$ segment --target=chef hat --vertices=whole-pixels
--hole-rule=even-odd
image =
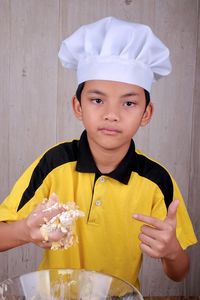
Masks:
[[[62,42],[58,55],[64,67],[77,70],[77,74],[78,84],[90,80],[109,80],[123,82],[137,85],[149,91],[150,91],[152,83],[160,78],[169,74],[171,70],[171,66],[169,58],[169,49],[156,37],[148,26],[141,24],[133,23],[117,19],[113,17],[106,17],[94,23],[82,26],[70,36]]]

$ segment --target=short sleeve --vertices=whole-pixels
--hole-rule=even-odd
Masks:
[[[189,246],[198,242],[193,228],[192,222],[191,220],[184,201],[181,193],[177,184],[173,178],[172,179],[172,180],[174,188],[174,192],[173,199],[176,200],[176,199],[180,201],[179,204],[177,211],[177,230],[176,228],[177,237],[183,249],[185,249]]]

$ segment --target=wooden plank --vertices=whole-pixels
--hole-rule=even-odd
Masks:
[[[0,107],[0,129],[1,133],[0,146],[1,170],[0,175],[0,181],[1,185],[0,194],[0,199],[5,198],[8,188],[8,170],[9,162],[7,154],[9,150],[9,137],[8,133],[9,129],[9,87],[10,65],[10,48],[9,25],[9,2],[5,0],[0,2],[0,51],[0,89],[1,93],[0,102],[1,100]]]
[[[200,136],[199,132],[200,124],[200,87],[200,1],[198,1],[198,34],[196,62],[196,69],[195,84],[193,100],[193,119],[192,137],[191,158],[190,179],[189,194],[190,204],[188,208],[192,218],[196,233],[198,241],[200,241],[200,211],[199,206],[200,184]],[[186,289],[187,295],[200,295],[200,287],[199,283],[200,273],[200,265],[199,261],[200,257],[200,243],[190,249],[191,265],[190,275],[186,281]]]
[[[9,23],[9,2],[6,0],[2,0],[4,1],[0,1],[0,96],[0,130],[1,134],[0,143],[0,158],[1,162],[0,175],[0,202],[5,197],[8,190],[8,176],[9,158],[7,154],[9,151],[9,137],[8,133],[9,123],[9,79],[10,71],[9,73],[10,57],[9,53],[10,51],[10,39],[9,30],[10,32]],[[0,281],[3,280],[3,274],[7,274],[7,253],[0,253]]]
[[[16,1],[14,0],[10,2],[10,58],[10,76],[9,80],[10,92],[9,104],[10,108],[9,139],[9,186],[11,187],[17,178],[22,172],[39,154],[56,141],[57,79],[57,39],[58,29],[59,1],[37,0],[32,0],[28,1],[24,0]],[[36,263],[34,259],[39,254],[33,245],[21,247],[8,251],[8,273],[3,275],[9,277],[30,271],[36,267]]]
[[[158,34],[170,49],[172,65],[172,73],[166,78],[161,80],[159,84],[155,84],[152,95],[155,102],[155,115],[151,124],[150,137],[150,153],[166,165],[175,177],[185,198],[186,204],[188,199],[190,156],[192,121],[192,98],[195,79],[195,66],[197,30],[197,1],[179,0],[174,1],[168,0],[166,1],[156,1],[156,7],[155,32]],[[185,27],[186,21],[188,25]]]
[[[12,138],[10,142],[10,180],[12,184],[29,163],[56,141],[56,116],[57,104],[56,100],[57,96],[57,45],[58,23],[59,6],[57,1],[21,0],[19,1],[11,1],[11,50],[10,101],[11,110],[10,113],[10,131],[9,133]],[[25,149],[26,155],[23,154]]]

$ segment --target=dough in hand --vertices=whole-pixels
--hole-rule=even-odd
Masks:
[[[50,233],[56,230],[60,230],[63,234],[64,232],[64,237],[57,241],[52,242],[52,244],[51,249],[55,250],[62,249],[66,249],[77,243],[78,243],[78,237],[76,233],[76,220],[79,218],[84,217],[84,212],[80,210],[79,209],[78,205],[73,201],[71,201],[66,204],[62,204],[57,202],[53,204],[50,200],[45,200],[44,205],[45,203],[45,209],[42,211],[49,211],[54,209],[63,208],[64,210],[63,212],[59,213],[48,221],[44,220],[45,222],[40,228],[41,233],[44,239],[44,241],[48,241],[49,239],[48,237]]]

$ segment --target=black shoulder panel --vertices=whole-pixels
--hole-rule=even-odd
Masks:
[[[164,196],[164,197],[165,202],[167,209],[173,199],[173,185],[172,180],[169,174],[166,169],[157,163],[147,158],[146,156],[136,153],[136,160],[137,162],[134,168],[134,171],[138,173],[140,175],[152,181],[156,184],[158,185]]]
[[[33,172],[28,186],[24,192],[20,201],[17,211],[19,211],[34,195],[36,191],[50,172],[57,167],[63,164],[77,160],[77,148],[78,140],[75,140],[71,142],[67,142],[57,145],[49,150],[44,154],[35,168]]]

